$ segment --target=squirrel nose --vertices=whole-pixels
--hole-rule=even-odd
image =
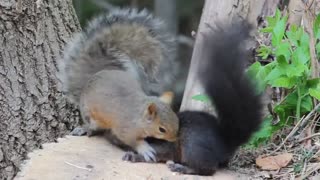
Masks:
[[[173,137],[166,139],[171,142],[173,142],[177,140],[177,137]]]

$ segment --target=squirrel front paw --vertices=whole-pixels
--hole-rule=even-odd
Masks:
[[[156,161],[156,156],[155,158],[156,152],[147,142],[144,141],[140,143],[136,148],[137,153],[143,156],[146,162],[155,161]]]
[[[86,128],[80,127],[75,127],[77,128],[73,129],[71,133],[70,134],[70,135],[75,136],[83,136],[87,134],[88,133]]]
[[[129,152],[126,152],[124,156],[122,158],[123,161],[127,161],[135,163],[133,162],[146,162],[145,158],[143,158],[145,157],[139,154],[137,154],[131,151],[127,151]]]

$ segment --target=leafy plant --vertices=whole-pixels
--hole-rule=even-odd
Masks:
[[[266,117],[260,131],[256,133],[248,144],[249,147],[255,146],[269,139],[272,134],[287,124],[301,118],[301,116],[309,112],[313,109],[313,98],[320,100],[320,78],[311,78],[311,69],[310,67],[311,61],[309,45],[310,38],[303,28],[293,25],[286,30],[288,16],[281,16],[281,12],[278,8],[274,17],[267,17],[268,26],[262,29],[261,32],[271,34],[271,44],[267,44],[261,45],[258,49],[258,54],[263,60],[273,56],[275,60],[266,65],[263,65],[259,62],[253,63],[248,69],[247,74],[256,82],[258,94],[266,90],[266,86],[281,88],[287,93],[283,100],[276,105],[273,110],[281,121],[275,125],[272,125],[272,119],[271,115]],[[314,32],[316,40],[320,39],[320,15],[318,15],[314,23]],[[208,98],[202,95],[197,95],[192,98],[204,102],[208,102]],[[316,45],[317,56],[320,56],[320,41]]]
[[[263,92],[267,86],[282,88],[287,94],[282,101],[275,106],[273,110],[278,115],[280,122],[275,126],[270,125],[262,127],[261,131],[256,134],[259,138],[259,133],[265,132],[265,135],[270,132],[269,136],[271,136],[274,131],[269,129],[279,129],[284,126],[287,122],[292,122],[300,119],[302,115],[308,113],[314,108],[312,98],[320,99],[320,79],[318,78],[311,79],[311,70],[310,66],[311,62],[309,46],[310,37],[304,30],[303,28],[293,25],[286,31],[287,16],[282,17],[280,10],[277,10],[274,17],[267,17],[268,25],[267,27],[261,30],[261,32],[271,34],[271,45],[261,45],[258,50],[258,55],[263,59],[273,56],[275,60],[264,66],[257,62],[251,65],[248,70],[248,74],[257,82],[258,90],[259,92]],[[320,16],[318,16],[314,23],[314,33],[316,38],[320,39]],[[317,54],[320,55],[320,44],[319,41],[316,45]],[[256,144],[257,140],[255,136],[250,143]],[[265,131],[267,127],[270,131]]]

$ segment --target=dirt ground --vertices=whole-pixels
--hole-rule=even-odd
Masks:
[[[109,144],[107,141],[100,137],[93,137],[89,138],[85,136],[81,137],[68,136],[58,140],[58,143],[54,143],[44,144],[42,149],[34,151],[28,155],[29,159],[22,165],[21,171],[16,178],[18,180],[57,180],[91,180],[126,179],[139,180],[143,179],[152,180],[156,179],[171,180],[180,179],[189,180],[213,179],[211,180],[251,179],[249,176],[225,170],[217,173],[211,177],[206,177],[176,174],[169,171],[165,164],[130,163],[122,161],[121,158],[124,154],[124,152]]]

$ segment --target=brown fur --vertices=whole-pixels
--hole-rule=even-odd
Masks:
[[[115,126],[114,124],[116,121],[114,116],[109,114],[107,114],[103,112],[97,108],[92,108],[90,111],[90,116],[93,121],[95,121],[95,122],[98,126],[99,127],[103,129],[110,129]]]
[[[167,91],[163,93],[160,97],[160,98],[162,101],[167,103],[168,104],[172,104],[172,102],[174,98],[174,93],[170,91]]]

